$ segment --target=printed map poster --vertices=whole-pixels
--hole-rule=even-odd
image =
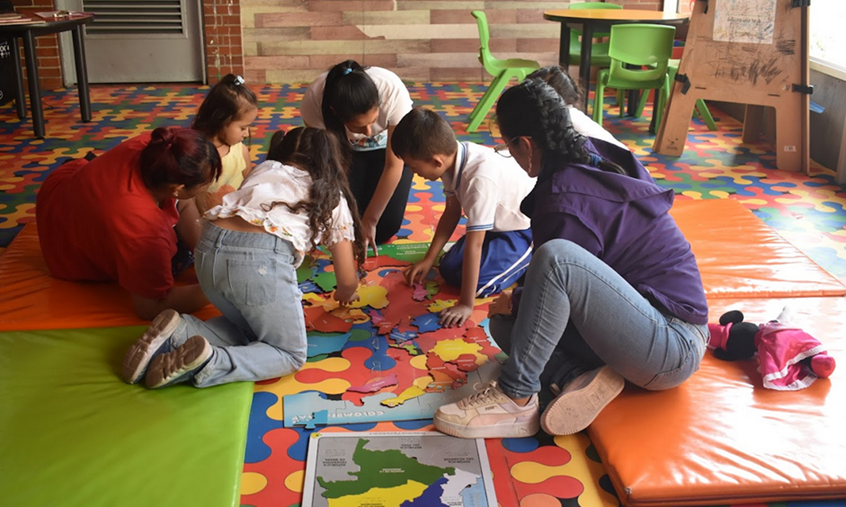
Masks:
[[[402,432],[382,433],[372,432],[326,433],[316,432],[310,437],[303,493],[303,507],[496,507],[497,503],[488,460],[483,439],[460,439],[437,432]]]
[[[774,31],[776,11],[776,0],[719,0],[716,7],[715,15],[713,41],[765,44],[772,44]]]

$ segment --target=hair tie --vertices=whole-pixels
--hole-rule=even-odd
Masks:
[[[590,161],[590,165],[595,166],[593,167],[598,167],[602,160],[602,158],[596,154],[592,153],[589,154]]]
[[[243,85],[245,82],[244,78],[242,76],[238,75],[239,76],[236,76],[233,82],[234,85],[237,86]]]
[[[343,75],[347,75],[351,73],[354,70],[350,67],[345,69]]]

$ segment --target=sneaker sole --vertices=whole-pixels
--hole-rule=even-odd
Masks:
[[[129,384],[135,384],[141,381],[152,359],[152,355],[160,348],[164,341],[170,338],[181,320],[179,313],[173,310],[166,310],[157,316],[144,334],[126,353],[122,367],[122,379]]]
[[[625,385],[625,379],[609,367],[605,366],[601,368],[596,375],[584,388],[562,394],[555,398],[547,407],[541,416],[540,423],[545,432],[551,435],[568,435],[577,433],[588,427],[598,415],[623,389]]]
[[[202,336],[193,336],[177,349],[169,353],[158,356],[152,362],[145,378],[146,386],[151,389],[165,387],[189,371],[197,368],[210,358],[212,353],[211,345]],[[165,375],[165,371],[171,372]]]
[[[482,438],[516,438],[529,437],[535,435],[539,430],[538,420],[536,419],[529,423],[518,423],[479,427],[469,427],[439,420],[436,417],[433,421],[436,429],[441,432],[456,437],[469,439]]]

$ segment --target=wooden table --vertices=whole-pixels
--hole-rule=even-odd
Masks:
[[[83,122],[91,121],[91,111],[83,35],[83,25],[90,23],[95,19],[93,13],[73,12],[61,17],[41,17],[33,13],[20,13],[29,18],[30,22],[13,24],[0,24],[0,38],[8,38],[15,63],[16,81],[16,105],[18,116],[22,119],[26,117],[26,110],[23,86],[23,77],[19,55],[20,54],[18,38],[24,38],[24,54],[26,65],[35,137],[44,138],[45,130],[40,92],[35,37],[67,31],[71,31],[77,79],[81,118]]]
[[[588,95],[590,79],[590,64],[593,33],[597,31],[608,31],[612,25],[619,24],[644,23],[672,25],[684,24],[688,19],[689,14],[632,9],[559,9],[544,11],[544,19],[561,23],[559,54],[559,64],[565,68],[569,65],[570,39],[570,25],[581,25],[582,37],[580,68],[580,85],[583,91],[585,111],[588,101]]]

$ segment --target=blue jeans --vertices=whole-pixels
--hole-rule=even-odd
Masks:
[[[516,398],[527,397],[541,390],[542,378],[553,381],[561,387],[581,373],[607,364],[631,383],[650,390],[668,389],[679,385],[698,369],[708,341],[707,326],[687,323],[655,307],[609,266],[574,243],[561,239],[548,241],[536,251],[529,267],[516,319],[511,323],[507,317],[492,319],[491,330],[494,339],[509,356],[498,382],[505,393]]]
[[[298,287],[294,258],[294,249],[290,242],[266,233],[237,232],[221,228],[211,222],[205,224],[195,254],[195,265],[199,282],[205,294],[223,315],[204,322],[190,315],[182,314],[183,323],[178,326],[170,341],[173,347],[179,346],[192,336],[201,334],[213,347],[212,359],[194,377],[193,382],[198,388],[238,381],[259,381],[286,375],[299,370],[306,360],[307,338],[301,302],[302,294]]]

